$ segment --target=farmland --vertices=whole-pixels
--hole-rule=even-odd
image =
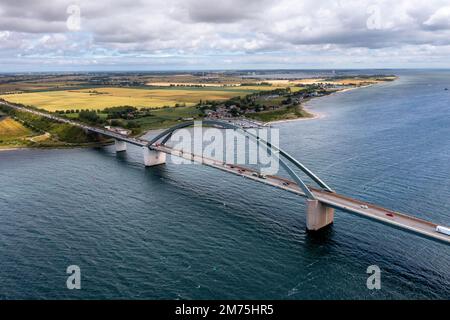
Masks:
[[[164,128],[186,119],[200,119],[204,117],[221,118],[242,116],[260,120],[264,122],[312,116],[303,109],[302,104],[312,98],[349,88],[369,85],[384,81],[392,81],[396,77],[388,76],[339,76],[308,78],[271,78],[245,77],[246,72],[214,72],[164,73],[105,73],[0,75],[0,98],[12,102],[47,110],[75,120],[98,126],[112,125],[128,128],[135,136],[149,129]],[[40,134],[47,132],[51,135],[49,140],[62,141],[66,143],[87,143],[89,139],[79,132],[73,132],[66,128],[58,129],[62,124],[38,126]],[[41,124],[35,119],[21,119],[27,122]]]
[[[21,123],[14,120],[9,117],[3,117],[5,118],[0,118],[0,139],[4,141],[9,140],[11,140],[23,138],[29,136],[32,132],[31,130],[23,126]]]
[[[0,149],[4,148],[31,147],[62,147],[88,145],[96,145],[99,141],[96,136],[86,134],[82,129],[66,124],[61,124],[33,114],[16,110],[0,105]]]
[[[177,108],[164,108],[152,111],[152,116],[148,117],[144,117],[136,120],[137,124],[144,130],[166,128],[174,125],[180,121],[180,118],[197,118],[201,116],[201,114],[197,108],[193,107],[181,107]]]
[[[137,107],[158,108],[166,106],[171,106],[182,105],[191,106],[196,104],[201,100],[225,100],[235,96],[243,96],[263,88],[248,87],[205,88],[185,87],[153,88],[122,88],[104,87],[104,88],[69,90],[57,90],[10,94],[0,96],[2,98],[11,102],[34,106],[49,111],[81,109],[97,110],[115,106],[121,106],[125,105]]]
[[[20,146],[26,143],[26,138],[32,135],[33,133],[32,131],[24,126],[19,122],[16,121],[9,117],[2,117],[0,120],[0,148],[12,146],[13,147]]]
[[[201,101],[224,101],[234,97],[242,97],[252,93],[289,87],[293,93],[300,91],[302,87],[319,83],[342,86],[358,86],[372,84],[382,80],[388,80],[388,77],[345,77],[294,79],[270,79],[244,78],[240,73],[163,73],[159,74],[145,73],[97,73],[33,75],[27,74],[12,76],[0,76],[0,97],[8,101],[41,108],[48,111],[85,110],[102,110],[106,108],[120,106],[132,106],[138,108],[156,108],[180,106],[194,106]]]

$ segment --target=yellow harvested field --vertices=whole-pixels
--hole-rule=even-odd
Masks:
[[[20,123],[14,120],[9,117],[4,118],[0,119],[0,140],[7,140],[21,138],[28,136],[33,133],[32,132],[31,130],[25,127]]]
[[[264,85],[246,85],[244,86],[239,87],[244,90],[261,91],[268,91],[278,89],[280,88],[276,86]],[[284,88],[288,86],[283,86]]]
[[[313,78],[309,78],[305,79],[300,79],[290,80],[286,79],[272,80],[265,80],[264,82],[270,83],[273,87],[289,87],[294,86],[300,84],[306,85],[315,84],[320,82],[324,80],[325,79]]]
[[[198,86],[203,87],[216,87],[235,86],[240,86],[240,84],[227,84],[227,85],[220,83],[204,83],[178,82],[149,82],[145,84],[149,86],[166,87],[176,86],[189,87],[194,87]]]
[[[264,82],[270,83],[272,86],[277,87],[285,87],[290,85],[293,83],[289,80],[286,80],[282,79],[280,80],[265,80]]]
[[[225,100],[235,96],[244,95],[248,94],[247,90],[253,90],[250,88],[237,87],[235,88],[218,89],[210,88],[179,88],[143,89],[121,88],[103,88],[72,90],[39,92],[16,94],[4,95],[0,97],[11,102],[34,106],[45,109],[49,111],[79,109],[103,109],[108,107],[128,105],[138,107],[155,107],[172,106],[185,103],[188,106],[196,104],[201,100]]]

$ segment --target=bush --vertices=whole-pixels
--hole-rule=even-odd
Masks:
[[[88,111],[84,110],[86,111],[81,111],[79,114],[79,119],[82,120],[93,123],[97,123],[101,120],[97,113],[94,111]]]

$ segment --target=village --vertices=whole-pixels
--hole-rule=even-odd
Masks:
[[[291,109],[297,111],[302,108],[302,104],[312,98],[327,95],[343,89],[349,86],[325,83],[317,83],[319,84],[301,85],[301,84],[294,87],[279,88],[268,91],[262,91],[250,94],[244,97],[234,97],[224,102],[212,101],[208,101],[199,103],[198,107],[202,112],[206,118],[217,119],[227,119],[241,117],[256,119],[260,119],[260,116],[270,113],[276,115],[278,111],[283,113]]]

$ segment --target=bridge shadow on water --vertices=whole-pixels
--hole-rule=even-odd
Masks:
[[[334,243],[333,239],[335,235],[333,224],[331,224],[317,231],[306,231],[305,244],[308,246],[315,247],[325,245],[331,245]]]
[[[117,152],[113,149],[111,149],[115,147],[106,146],[102,146],[98,147],[95,147],[91,150],[95,150],[99,155],[112,159],[118,163],[123,164],[128,166],[133,165],[137,165],[141,166],[142,163],[139,161],[140,159],[136,157],[136,155],[133,149],[122,152]]]
[[[130,162],[130,158],[128,154],[126,153],[128,152],[119,152],[115,154],[115,156],[118,162],[121,162],[126,163]]]
[[[144,172],[146,179],[146,180],[153,181],[158,180],[156,181],[164,183],[163,181],[167,178],[169,178],[167,167],[164,165],[157,165],[159,166],[148,167],[144,167]]]

